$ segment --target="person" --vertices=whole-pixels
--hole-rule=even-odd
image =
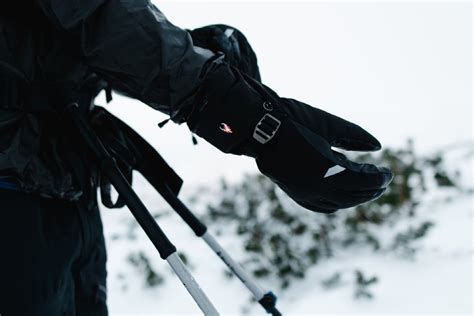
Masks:
[[[93,108],[93,100],[100,90],[115,91],[139,100],[159,111],[168,114],[176,124],[186,123],[189,129],[225,153],[254,157],[259,169],[300,205],[315,212],[330,213],[375,199],[384,192],[393,176],[389,169],[352,162],[332,147],[348,150],[373,151],[381,148],[380,142],[359,126],[293,99],[283,98],[262,83],[255,54],[243,34],[235,28],[225,25],[213,25],[190,31],[175,26],[148,0],[88,0],[80,1],[26,0],[21,1],[3,1],[0,5],[0,164],[0,311],[1,316],[24,315],[107,315],[106,296],[106,253],[96,195],[101,176],[89,161],[90,157],[61,113],[61,108],[72,102],[79,103],[83,115],[87,117]]]

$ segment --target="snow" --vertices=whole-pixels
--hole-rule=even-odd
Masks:
[[[176,25],[191,28],[207,24],[224,22],[240,27],[255,46],[265,82],[282,94],[295,97],[356,122],[375,134],[385,146],[401,146],[409,136],[414,138],[416,147],[424,154],[445,145],[472,139],[471,18],[471,2],[441,3],[368,3],[323,2],[299,4],[285,3],[167,3],[156,3]],[[293,285],[283,294],[274,288],[279,297],[278,307],[287,315],[362,314],[473,314],[473,245],[474,201],[472,197],[463,197],[450,204],[428,203],[424,206],[424,218],[432,220],[436,225],[422,244],[422,249],[414,260],[401,259],[391,255],[351,252],[315,267],[302,282]],[[195,315],[201,313],[185,289],[140,230],[135,228],[136,240],[113,239],[114,235],[128,232],[132,214],[124,210],[102,210],[108,247],[109,307],[112,316],[141,315]],[[192,147],[191,136],[186,127],[169,124],[160,130],[156,126],[165,116],[135,101],[116,96],[109,109],[132,126],[154,145],[185,180],[183,195],[189,197],[202,184],[213,185],[222,177],[235,182],[246,172],[257,172],[253,159],[222,154],[203,141]],[[241,314],[244,306],[249,314],[264,315],[259,304],[249,302],[249,292],[235,279],[229,280],[223,275],[224,266],[217,256],[173,214],[169,213],[157,220],[172,241],[189,256],[193,274],[221,313],[227,315]],[[373,288],[374,300],[354,300],[351,285],[328,290],[321,288],[315,281],[341,270],[348,271],[345,281],[349,280],[351,271],[359,268],[381,278]],[[141,248],[154,259],[152,264],[165,278],[165,285],[152,289],[145,288],[140,274],[126,263],[127,253]],[[166,205],[140,177],[134,187],[153,212],[167,210]],[[239,259],[236,239],[219,240]],[[473,186],[472,165],[467,171],[467,183]],[[118,274],[126,274],[127,280],[119,279]]]
[[[278,307],[288,315],[348,313],[352,314],[383,313],[405,314],[410,313],[469,313],[472,309],[472,270],[473,256],[472,231],[474,219],[473,197],[463,197],[446,206],[429,205],[425,211],[426,217],[436,223],[435,227],[423,241],[419,252],[415,259],[404,259],[388,254],[383,255],[360,251],[352,251],[314,267],[303,281],[292,286],[279,297]],[[104,210],[102,214],[105,224],[109,257],[109,304],[111,315],[184,314],[199,314],[198,308],[177,278],[173,274],[165,262],[161,260],[153,247],[140,230],[136,230],[137,240],[111,240],[110,236],[126,230],[132,216],[125,210],[116,211]],[[168,213],[158,219],[161,226],[178,248],[183,250],[189,257],[194,276],[222,314],[230,315],[240,313],[245,306],[250,314],[263,315],[259,304],[249,302],[250,295],[237,279],[228,280],[223,273],[225,267],[215,254],[174,214]],[[342,280],[347,284],[352,271],[357,269],[374,274],[381,280],[371,289],[375,296],[373,300],[354,300],[352,285],[341,286],[330,290],[321,287],[318,280],[329,277],[336,271],[347,271]],[[153,267],[165,276],[165,284],[154,289],[145,288],[142,277],[125,262],[126,253],[135,249],[142,249],[154,260]],[[164,201],[157,197],[152,197],[152,188],[145,184],[139,179],[138,191],[147,196],[146,205],[164,207]],[[236,240],[224,239],[221,243],[239,260],[238,253],[234,252]],[[127,273],[127,288],[123,289],[124,281],[116,277],[120,273]],[[277,293],[281,293],[280,289],[272,288]]]

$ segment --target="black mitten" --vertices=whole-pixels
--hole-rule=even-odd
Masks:
[[[255,157],[259,170],[286,192],[291,198],[304,207],[317,212],[330,213],[342,208],[348,208],[375,199],[383,193],[393,177],[389,169],[367,164],[360,164],[350,161],[342,154],[331,148],[336,147],[346,150],[373,151],[381,148],[380,143],[371,135],[359,126],[323,111],[292,99],[281,98],[269,88],[250,78],[241,74],[235,69],[224,63],[209,72],[198,97],[196,106],[188,121],[189,128],[225,153],[243,154]]]
[[[256,55],[244,34],[237,29],[231,26],[220,24],[215,24],[195,29],[190,32],[194,45],[199,47],[206,48],[216,53],[220,52],[224,54],[227,62],[241,71],[256,80],[261,81]]]

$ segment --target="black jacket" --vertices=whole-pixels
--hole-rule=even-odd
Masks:
[[[245,38],[225,26],[216,26],[194,32],[194,36],[170,23],[156,7],[146,0],[5,0],[0,3],[0,88],[0,154],[0,176],[14,176],[23,190],[64,198],[93,201],[99,177],[85,149],[79,145],[81,136],[56,112],[41,111],[46,107],[60,108],[72,101],[78,101],[94,124],[90,104],[99,90],[107,85],[170,115],[176,123],[186,122],[191,130],[224,152],[255,157],[259,169],[300,205],[316,212],[331,213],[338,209],[351,207],[377,198],[385,191],[393,176],[389,169],[352,162],[332,147],[348,150],[371,151],[380,149],[381,145],[375,137],[357,125],[293,99],[283,98],[260,81],[251,49],[244,49]],[[192,36],[210,50],[216,44],[225,55],[193,46]],[[127,147],[118,151],[128,153]],[[116,131],[112,126],[106,131]]]
[[[195,47],[188,32],[171,24],[157,8],[147,0],[35,0],[13,1],[1,1],[0,8],[0,174],[15,177],[21,189],[47,196],[74,199],[81,195],[81,189],[77,186],[71,161],[80,160],[81,150],[71,146],[71,139],[65,136],[67,127],[56,114],[31,111],[31,103],[44,99],[46,103],[55,101],[59,103],[69,101],[62,96],[79,96],[92,100],[104,82],[112,88],[140,100],[158,110],[170,115],[174,121],[181,122],[184,114],[182,108],[183,101],[197,89],[206,66],[212,62],[214,54],[208,50]]]

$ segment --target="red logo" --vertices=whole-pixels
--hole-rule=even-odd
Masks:
[[[234,133],[233,132],[230,126],[225,123],[221,123],[219,128],[224,132],[228,134]]]

